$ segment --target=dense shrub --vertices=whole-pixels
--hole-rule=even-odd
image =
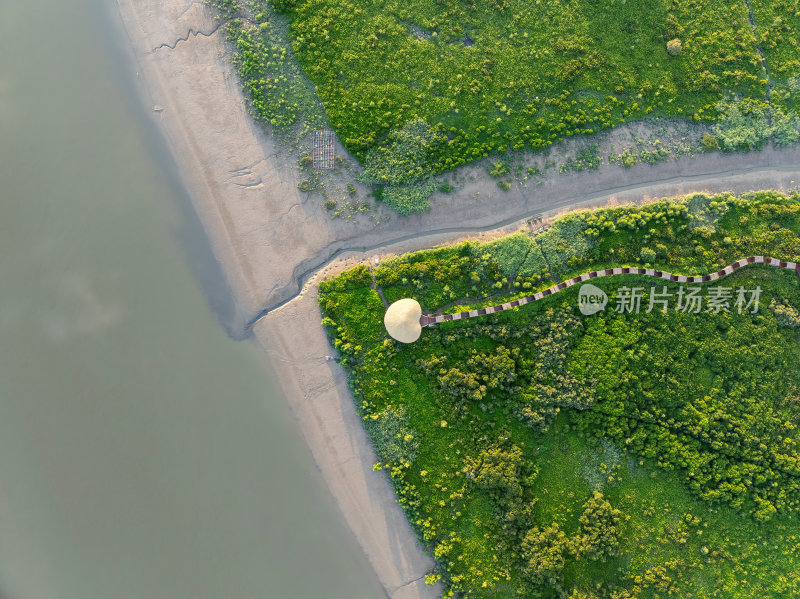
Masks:
[[[494,352],[480,353],[473,349],[471,356],[466,361],[462,370],[456,367],[446,368],[447,361],[446,357],[432,357],[420,364],[425,371],[430,374],[436,373],[437,380],[442,389],[458,400],[466,400],[479,401],[497,394],[511,391],[516,378],[516,364],[515,359],[519,354],[519,350],[510,351],[501,345]]]
[[[320,286],[325,327],[350,374],[369,431],[388,468],[400,502],[423,542],[431,546],[449,595],[472,599],[584,597],[590,589],[601,599],[640,599],[660,596],[707,597],[797,596],[800,591],[793,548],[800,537],[800,428],[800,377],[797,329],[800,286],[794,273],[754,264],[713,285],[762,290],[762,309],[757,312],[680,312],[674,305],[680,284],[666,283],[674,301],[671,310],[621,314],[614,309],[613,284],[662,290],[663,283],[634,275],[596,280],[612,299],[605,312],[583,318],[575,308],[578,286],[518,309],[429,327],[414,345],[402,345],[385,338],[382,304],[364,267]],[[568,258],[565,275],[601,267],[636,264],[643,256],[672,273],[707,273],[746,255],[770,255],[790,261],[800,260],[800,197],[765,191],[744,196],[695,194],[683,199],[577,213],[553,224],[558,234],[542,245],[555,257],[568,253],[558,243],[583,244],[585,253]],[[522,267],[539,239],[520,234],[484,244],[466,243],[398,256],[375,268],[375,280],[387,297],[414,296],[463,309],[499,303],[516,292],[509,275]],[[386,450],[396,440],[420,443],[408,454],[402,445]],[[479,286],[489,287],[497,296],[471,296]]]
[[[701,143],[703,150],[707,152],[712,151],[719,149],[719,142],[717,138],[713,134],[705,133],[701,139]]]
[[[641,261],[644,263],[653,263],[657,256],[655,251],[647,247],[643,247],[640,253]]]
[[[364,180],[375,183],[398,185],[411,183],[430,175],[431,156],[439,145],[444,141],[444,137],[437,133],[423,119],[415,119],[408,122],[400,129],[391,133],[385,146],[374,149],[367,154],[364,169]]]
[[[393,185],[383,187],[382,196],[383,201],[394,208],[399,214],[408,215],[413,213],[422,212],[428,209],[430,205],[429,199],[435,190],[435,183],[431,177],[427,179],[404,185]]]
[[[771,134],[771,129],[768,122],[767,107],[762,103],[756,101],[749,100],[738,102],[723,101],[719,103],[716,108],[720,115],[714,127],[715,134],[722,148],[728,150],[751,150],[759,148],[767,142]]]
[[[522,549],[523,559],[525,563],[524,570],[527,577],[536,584],[545,584],[549,586],[560,586],[563,576],[563,571],[565,563],[565,555],[569,549],[567,537],[556,522],[541,530],[537,527],[532,528],[523,539]]]
[[[569,213],[555,222],[548,230],[538,236],[538,240],[543,254],[552,273],[558,273],[563,272],[575,265],[574,261],[579,259],[586,254],[594,242],[591,238],[587,238],[583,233],[588,227],[584,213]]]
[[[795,308],[786,300],[778,303],[774,298],[770,303],[769,307],[775,314],[778,325],[781,326],[794,329],[800,329],[800,312]]]
[[[414,430],[410,427],[408,417],[404,406],[396,407],[388,406],[381,411],[365,417],[366,427],[375,445],[376,452],[384,460],[398,463],[413,462],[416,456],[420,442]]]
[[[408,122],[400,129],[391,133],[387,145],[376,148],[369,152],[366,158],[364,172],[360,178],[365,182],[382,185],[382,199],[401,214],[409,214],[423,211],[429,207],[429,198],[434,192],[437,186],[431,176],[431,157],[445,140],[443,136],[435,131],[422,119],[415,119]]]
[[[800,120],[796,114],[792,113],[787,114],[780,110],[772,110],[772,134],[776,145],[780,146],[784,146],[793,144],[800,140]]]
[[[527,468],[521,449],[515,446],[505,449],[499,446],[493,446],[484,450],[475,458],[466,458],[464,470],[470,480],[481,489],[486,489],[502,496],[509,495],[513,497],[520,497],[523,491],[522,487],[523,483],[527,478],[526,473]]]
[[[717,106],[720,116],[714,127],[715,133],[721,147],[726,150],[751,150],[759,148],[772,138],[777,146],[790,145],[800,140],[800,120],[794,112],[786,113],[781,108],[750,100],[735,101],[721,101]]]
[[[592,559],[601,559],[615,555],[619,551],[621,531],[621,514],[620,510],[613,508],[600,491],[594,491],[593,495],[589,498],[583,506],[584,510],[579,519],[580,525],[579,535],[573,540],[572,549],[575,553],[588,556]]]

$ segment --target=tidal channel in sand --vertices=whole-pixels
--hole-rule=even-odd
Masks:
[[[369,599],[385,595],[321,479],[285,402],[273,384],[260,353],[252,345],[230,341],[217,317],[228,318],[229,306],[217,267],[151,119],[145,114],[133,82],[137,74],[121,48],[127,43],[110,0],[0,2],[0,476],[0,597],[7,599],[290,599]]]

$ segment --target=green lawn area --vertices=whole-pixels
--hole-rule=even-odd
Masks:
[[[359,180],[373,186],[373,194],[402,214],[424,211],[438,185],[433,176],[490,155],[511,159],[507,152],[545,149],[566,137],[591,135],[624,123],[658,116],[714,123],[713,134],[693,141],[694,146],[729,151],[758,149],[770,141],[785,146],[800,141],[800,15],[795,2],[752,1],[754,27],[746,0],[613,0],[604,3],[591,0],[406,0],[209,0],[226,22],[225,33],[235,49],[234,63],[255,117],[290,144],[301,147],[310,131],[330,125],[346,148],[364,165]],[[613,159],[624,166],[643,161],[653,163],[671,154],[657,140],[655,149],[625,149]],[[561,165],[561,172],[596,168],[602,158],[587,145]],[[509,191],[510,182],[502,178],[498,187]]]
[[[390,133],[418,116],[447,134],[447,141],[434,156],[434,170],[446,170],[476,158],[515,148],[541,148],[569,135],[587,134],[651,114],[711,119],[716,116],[714,105],[726,91],[764,100],[766,85],[745,1],[721,3],[710,0],[616,0],[610,4],[584,0],[527,1],[521,0],[464,1],[388,0],[357,2],[350,0],[287,1],[297,57],[316,87],[332,124],[347,147],[361,157]],[[675,37],[683,41],[679,56],[669,56],[666,43]],[[798,48],[784,43],[782,55],[800,58]]]
[[[800,58],[800,6],[795,2],[777,2],[773,0],[752,0],[751,4],[757,25],[758,42],[766,58],[775,90],[772,100],[774,104],[788,106],[796,112],[800,111]]]
[[[673,272],[700,274],[748,255],[763,254],[793,261],[800,259],[800,197],[764,192],[741,197],[696,195],[682,200],[569,214],[546,233],[533,239],[521,234],[486,244],[464,244],[402,256],[373,270],[361,266],[319,286],[324,323],[350,376],[363,420],[412,524],[434,555],[450,596],[482,598],[554,597],[617,599],[683,597],[790,597],[800,593],[798,549],[800,545],[800,280],[794,273],[763,266],[750,266],[706,287],[762,289],[759,310],[689,313],[676,310],[629,313],[615,312],[615,290],[622,285],[661,289],[663,282],[632,274],[598,280],[612,299],[606,311],[585,318],[577,311],[577,285],[547,299],[508,312],[427,327],[414,345],[394,343],[382,329],[383,306],[371,283],[379,284],[388,298],[417,297],[426,311],[492,304],[553,284],[553,280],[602,266],[647,264]]]

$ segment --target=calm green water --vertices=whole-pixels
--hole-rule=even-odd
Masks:
[[[0,0],[0,597],[14,599],[241,599],[370,598],[384,595],[332,502],[256,349],[230,340],[210,307],[204,284],[218,290],[211,302],[225,314],[224,296],[159,138],[137,97],[111,0]],[[192,248],[191,269],[182,246]]]

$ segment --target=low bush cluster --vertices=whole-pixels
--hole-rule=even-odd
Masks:
[[[723,100],[716,106],[720,115],[714,127],[716,138],[722,148],[729,151],[758,149],[772,139],[778,146],[790,145],[800,140],[800,120],[794,112],[787,113],[780,108],[755,100],[745,99],[739,101]]]
[[[375,445],[376,451],[384,461],[398,463],[413,463],[419,447],[419,440],[414,430],[410,427],[408,417],[404,406],[394,407],[390,405],[378,412],[365,417],[366,428]]]
[[[800,329],[800,311],[791,305],[787,299],[779,302],[773,299],[768,307],[774,312],[778,325],[794,329]]]
[[[325,121],[324,110],[313,85],[301,70],[295,58],[291,47],[286,19],[276,14],[268,0],[252,0],[252,6],[247,11],[238,3],[225,0],[215,0],[217,7],[228,21],[224,29],[228,40],[235,46],[234,64],[245,92],[249,98],[252,106],[251,112],[256,119],[270,126],[278,137],[285,140],[314,128],[322,128]],[[252,12],[254,17],[247,17]]]

